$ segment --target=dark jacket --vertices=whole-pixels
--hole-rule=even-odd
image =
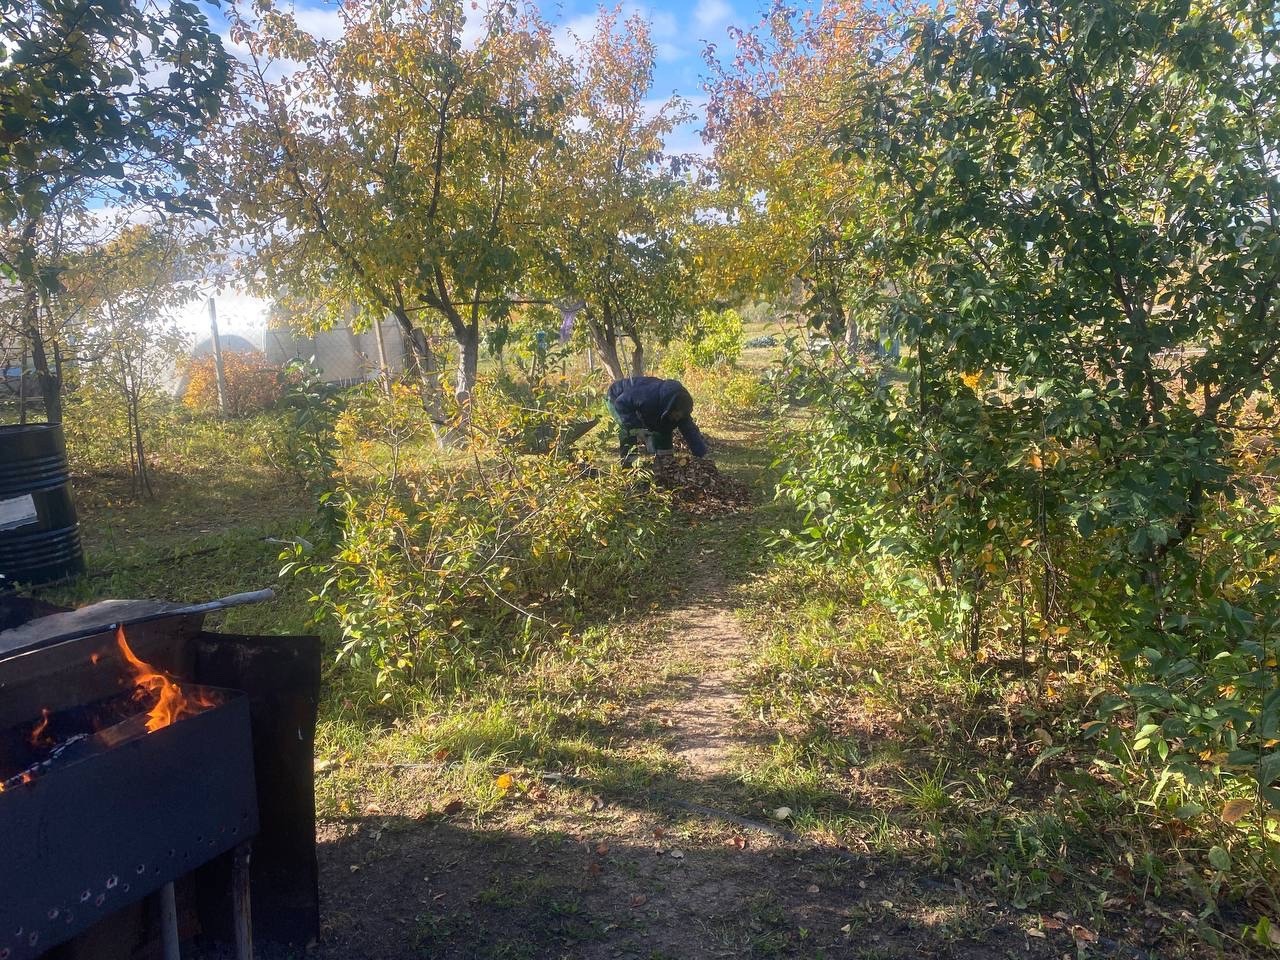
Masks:
[[[616,381],[609,387],[607,394],[611,406],[621,424],[632,429],[644,428],[653,431],[668,431],[679,429],[691,452],[699,458],[707,455],[707,445],[691,415],[693,400],[687,389],[678,381],[645,376],[627,378]],[[677,420],[674,413],[682,414]]]

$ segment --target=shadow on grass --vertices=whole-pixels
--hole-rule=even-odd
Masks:
[[[922,890],[907,877],[874,861],[782,847],[752,835],[740,849],[730,837],[696,836],[661,814],[613,804],[568,822],[552,811],[519,831],[499,826],[469,826],[435,818],[369,817],[324,827],[321,848],[325,938],[315,956],[325,958],[593,958],[830,957],[946,957],[1057,956],[1067,945],[1027,941],[1013,915],[993,915],[956,890],[939,885]],[[654,840],[653,830],[666,823],[663,840]]]

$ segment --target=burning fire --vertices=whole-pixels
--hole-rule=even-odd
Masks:
[[[150,733],[163,728],[178,720],[215,705],[208,698],[199,694],[188,695],[177,683],[137,657],[127,643],[123,626],[117,628],[116,639],[118,647],[133,673],[133,679],[136,686],[135,700],[154,699],[155,703],[148,713],[146,728]]]
[[[30,744],[34,747],[52,746],[53,742],[53,738],[46,732],[49,724],[50,712],[47,708],[42,708],[41,714],[41,718],[34,727],[29,738]]]

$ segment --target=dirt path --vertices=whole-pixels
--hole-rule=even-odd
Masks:
[[[421,816],[370,814],[322,826],[321,853],[326,937],[315,956],[323,960],[415,957],[682,960],[783,957],[834,958],[1058,956],[1044,941],[1029,938],[1019,917],[991,909],[962,885],[805,839],[769,819],[760,797],[740,774],[740,760],[763,747],[744,706],[743,669],[751,647],[736,613],[735,584],[743,554],[757,548],[766,531],[749,515],[710,522],[698,530],[680,589],[669,610],[647,625],[649,641],[635,668],[645,675],[647,695],[622,706],[616,724],[595,736],[612,760],[596,781],[570,773],[550,775],[495,813],[477,819],[465,811]],[[740,448],[737,473],[758,483],[767,455],[749,434]]]
[[[673,755],[688,765],[696,776],[704,778],[725,773],[731,757],[745,742],[739,725],[742,699],[740,663],[746,654],[746,640],[738,620],[724,604],[703,604],[684,607],[672,613],[668,626],[671,654],[680,660],[698,665],[699,671],[672,700],[667,708]]]

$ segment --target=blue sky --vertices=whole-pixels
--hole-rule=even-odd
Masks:
[[[640,13],[651,25],[657,56],[654,96],[664,97],[674,92],[695,100],[701,95],[701,79],[705,72],[702,50],[705,42],[712,42],[722,49],[727,45],[727,28],[732,24],[741,25],[758,17],[753,8],[739,9],[729,0],[656,0],[646,4],[626,2],[623,14]],[[594,28],[596,5],[578,0],[555,9],[544,7],[544,15],[579,35],[590,35]]]
[[[652,98],[660,102],[674,93],[688,99],[699,118],[704,100],[701,83],[707,69],[702,52],[707,42],[714,43],[722,53],[728,46],[729,25],[744,26],[759,18],[754,6],[739,0],[736,6],[731,0],[660,0],[643,4],[629,1],[623,4],[624,15],[638,13],[650,23],[656,50],[656,66]],[[598,5],[578,0],[551,8],[543,6],[543,14],[560,25],[560,42],[566,46],[572,44],[571,35],[590,36],[594,29]],[[704,148],[698,135],[702,126],[699,119],[674,133],[667,147],[670,153],[704,153]]]

